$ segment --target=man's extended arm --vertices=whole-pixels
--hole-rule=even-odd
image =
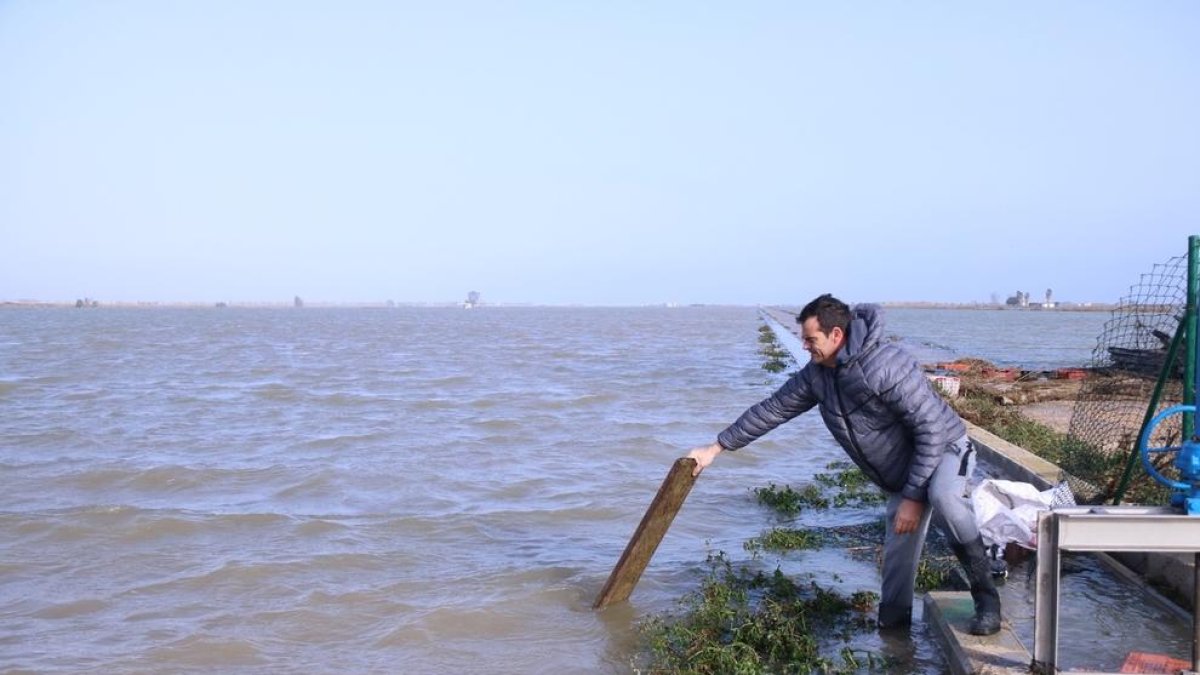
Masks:
[[[693,474],[697,474],[710,464],[722,450],[735,450],[745,446],[782,424],[815,406],[818,401],[813,397],[807,373],[803,370],[794,375],[769,397],[748,409],[732,424],[719,434],[717,442],[692,449],[687,456],[697,460],[697,466]]]

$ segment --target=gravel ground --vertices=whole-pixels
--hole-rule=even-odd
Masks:
[[[1075,402],[1071,401],[1045,401],[1018,406],[1019,413],[1035,421],[1045,425],[1056,431],[1064,434],[1068,433]]]

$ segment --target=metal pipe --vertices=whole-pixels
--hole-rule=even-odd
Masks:
[[[1191,668],[1193,672],[1200,673],[1200,552],[1194,553],[1194,574],[1193,605],[1193,632],[1192,655],[1192,663]]]
[[[1036,564],[1035,617],[1034,649],[1031,666],[1032,671],[1041,675],[1052,675],[1057,672],[1058,626],[1060,595],[1061,555],[1058,539],[1058,515],[1052,510],[1039,513],[1037,524],[1038,534]]]
[[[1200,314],[1197,310],[1197,298],[1200,293],[1200,235],[1190,235],[1189,240],[1189,253],[1186,319],[1189,327],[1188,334],[1188,347],[1186,360],[1183,403],[1194,406],[1197,387],[1197,377],[1200,373],[1197,369],[1197,352],[1200,347]],[[1182,440],[1190,439],[1194,435],[1195,427],[1194,416],[1184,416]]]

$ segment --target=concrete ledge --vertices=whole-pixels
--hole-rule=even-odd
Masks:
[[[1007,479],[1030,483],[1042,490],[1050,489],[1065,477],[1065,472],[1058,466],[969,422],[965,422],[968,429],[968,435],[974,443],[980,456],[989,464],[997,468]]]
[[[930,592],[925,595],[924,606],[924,616],[941,642],[951,672],[955,675],[984,675],[1028,673],[1032,659],[1031,654],[1018,639],[1007,622],[1002,623],[1001,631],[992,636],[977,636],[967,633],[967,627],[974,613],[974,606],[970,594],[965,592]]]

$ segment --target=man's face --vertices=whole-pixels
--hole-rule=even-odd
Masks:
[[[818,318],[814,316],[806,319],[802,324],[802,336],[804,347],[810,354],[812,361],[827,367],[835,367],[837,354],[844,341],[844,333],[841,328],[834,326],[827,335],[822,332]]]

